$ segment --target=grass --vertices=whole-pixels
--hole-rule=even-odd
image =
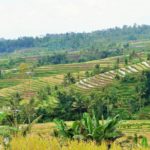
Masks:
[[[52,136],[51,135],[55,126],[54,123],[45,123],[41,124],[35,124],[32,129],[30,134],[26,137],[19,136],[15,137],[13,137],[11,142],[10,144],[11,150],[33,150],[31,149],[38,150],[85,150],[106,150],[108,149],[106,145],[107,144],[103,142],[99,145],[95,144],[95,142],[89,142],[79,141],[81,142],[74,140],[75,141],[71,141],[67,139],[63,139],[55,138]],[[148,120],[131,120],[127,121],[122,121],[119,126],[119,130],[120,130],[126,135],[122,138],[121,138],[111,145],[111,150],[122,150],[122,148],[117,144],[129,136],[133,135],[136,133],[139,135],[143,135],[147,137],[150,144],[150,121]],[[142,148],[141,145],[135,146],[130,143],[128,143],[131,150],[147,150],[150,148]],[[72,122],[67,122],[67,124],[72,124]]]
[[[97,145],[93,142],[88,142],[68,141],[70,140],[63,141],[59,139],[49,137],[45,138],[44,138],[37,136],[30,136],[26,137],[17,137],[13,138],[10,144],[11,150],[45,150],[97,150],[101,149],[102,150],[106,150],[108,149],[106,144],[104,143],[100,144],[102,145]],[[121,150],[121,148],[116,144],[112,144],[112,146],[111,150]]]
[[[31,136],[23,137],[14,137],[10,143],[10,148],[7,149],[16,150],[52,150],[108,150],[108,147],[106,143],[104,142],[103,142],[100,144],[99,145],[94,142],[93,142],[75,141],[77,140],[72,141],[65,139],[67,140],[63,140],[58,138],[49,137],[51,136],[45,138],[40,136],[30,135]],[[129,148],[132,150],[147,150],[150,148],[142,148],[140,145],[136,146],[131,146],[129,143]],[[122,150],[122,148],[116,143],[112,143],[111,146],[110,150]]]

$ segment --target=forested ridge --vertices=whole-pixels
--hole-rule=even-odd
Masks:
[[[46,34],[45,36],[41,37],[19,37],[18,39],[14,39],[10,40],[11,39],[5,39],[1,38],[0,43],[0,52],[12,52],[15,50],[26,48],[46,47],[49,51],[60,50],[66,50],[70,51],[77,50],[85,50],[83,49],[89,50],[93,49],[104,50],[109,49],[115,47],[118,42],[126,42],[136,40],[141,40],[150,39],[150,25],[136,25],[136,24],[132,26],[127,26],[125,25],[121,28],[117,27],[104,30],[100,30],[89,33],[75,33],[55,34]]]

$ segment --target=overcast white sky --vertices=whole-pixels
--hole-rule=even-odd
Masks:
[[[47,33],[57,33],[72,32],[70,31],[77,32],[87,32],[100,29],[103,29],[116,26],[121,26],[125,24],[130,25],[135,23],[140,24],[150,24],[150,0],[0,0],[0,37],[10,38],[14,38],[22,36],[36,36],[43,35]]]

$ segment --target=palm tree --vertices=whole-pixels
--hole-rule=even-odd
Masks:
[[[75,83],[75,79],[71,73],[69,72],[65,75],[64,79],[64,83],[65,85],[69,85]]]

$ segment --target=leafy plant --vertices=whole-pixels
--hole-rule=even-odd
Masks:
[[[150,146],[148,145],[148,141],[146,137],[143,137],[141,143],[142,147],[148,148],[146,147]]]
[[[111,142],[122,136],[122,135],[118,130],[117,132],[116,126],[118,123],[118,116],[116,116],[112,119],[109,119],[101,123],[100,123],[98,118],[97,117],[93,111],[93,115],[91,117],[88,113],[84,113],[82,119],[79,121],[75,121],[70,128],[63,120],[55,120],[53,121],[57,124],[56,125],[55,135],[66,138],[82,140],[86,140],[84,141],[91,140],[95,141],[98,143],[104,140]]]

